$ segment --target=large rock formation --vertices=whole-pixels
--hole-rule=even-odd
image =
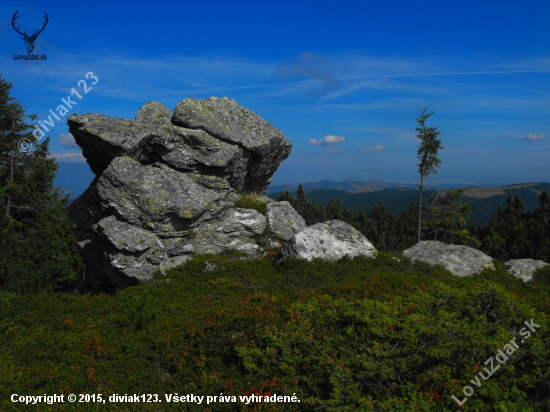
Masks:
[[[99,177],[115,157],[127,156],[143,165],[160,162],[175,170],[187,172],[192,171],[206,175],[225,178],[232,188],[244,191],[264,192],[278,166],[290,154],[291,144],[280,131],[253,112],[240,106],[233,99],[212,97],[207,100],[186,99],[177,104],[174,113],[158,102],[148,102],[138,112],[134,121],[95,114],[71,115],[68,120],[70,130],[92,170]]]
[[[251,111],[241,107],[232,99],[211,97],[207,100],[186,99],[177,104],[174,115],[169,109],[157,102],[149,102],[138,111],[135,120],[118,119],[96,114],[71,115],[68,120],[70,130],[96,177],[89,187],[69,208],[69,217],[73,221],[81,252],[87,266],[82,289],[91,291],[117,289],[150,279],[155,273],[185,262],[193,253],[218,253],[228,248],[252,253],[259,250],[258,237],[269,237],[268,220],[273,229],[272,240],[288,238],[288,230],[284,231],[269,213],[267,217],[252,209],[237,208],[234,203],[239,197],[236,191],[263,193],[280,163],[290,155],[291,144],[280,131]],[[292,222],[290,230],[298,231],[301,227]],[[281,205],[285,210],[291,205]]]

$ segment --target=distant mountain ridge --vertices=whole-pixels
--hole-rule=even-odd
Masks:
[[[313,200],[319,205],[325,206],[332,199],[341,201],[343,206],[356,211],[362,210],[368,213],[374,205],[381,201],[394,216],[399,216],[408,209],[411,202],[418,205],[418,188],[413,185],[409,188],[404,186],[381,189],[375,189],[368,192],[354,192],[335,189],[305,189],[306,185],[304,183],[304,189],[309,200]],[[518,195],[524,203],[526,212],[538,209],[539,205],[538,196],[544,191],[550,192],[550,183],[533,183],[517,184],[499,187],[467,187],[460,201],[471,203],[471,215],[467,222],[469,224],[475,221],[481,225],[486,225],[492,213],[500,206],[504,208],[509,195]],[[423,191],[423,200],[427,199],[437,191],[432,187]],[[272,199],[278,199],[280,191],[269,195]],[[289,190],[294,196],[296,189],[293,191]],[[344,184],[338,187],[346,187]],[[449,189],[449,185],[444,186]],[[340,184],[345,182],[336,182]]]
[[[397,183],[381,181],[344,181],[336,182],[327,180],[323,180],[318,182],[310,182],[302,184],[304,190],[328,189],[339,190],[354,193],[365,193],[387,189],[398,188],[418,188],[417,184]],[[298,184],[284,185],[279,184],[277,185],[270,185],[267,190],[267,193],[279,193],[287,190],[290,192],[297,192]],[[437,190],[447,189],[451,188],[464,187],[463,184],[444,184],[425,185],[427,188]]]

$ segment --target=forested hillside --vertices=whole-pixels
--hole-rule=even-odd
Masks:
[[[330,200],[339,200],[343,206],[355,211],[362,211],[369,213],[372,207],[381,201],[387,210],[395,216],[399,216],[408,209],[411,202],[418,203],[418,189],[410,188],[391,188],[363,193],[352,193],[344,190],[322,189],[306,190],[304,185],[305,192],[309,201],[315,201],[317,205],[327,206]],[[505,207],[508,196],[518,195],[524,203],[526,212],[535,211],[539,206],[538,196],[544,191],[550,192],[550,183],[538,183],[519,188],[514,187],[510,188],[504,187],[500,188],[502,193],[485,197],[484,192],[496,191],[495,188],[481,188],[478,195],[473,194],[468,197],[468,189],[459,200],[471,203],[471,213],[467,221],[468,226],[475,222],[482,226],[488,224],[492,213],[496,211],[498,206]],[[271,193],[267,195],[275,200],[279,198],[280,193]],[[433,195],[437,191],[431,190],[425,190],[426,197]],[[297,192],[289,192],[293,197]]]

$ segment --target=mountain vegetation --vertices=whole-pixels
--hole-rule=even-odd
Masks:
[[[61,293],[34,294],[25,297],[5,292],[0,295],[0,410],[22,410],[9,400],[12,393],[29,395],[82,393],[110,395],[127,393],[157,394],[164,410],[213,410],[313,411],[318,409],[396,411],[452,411],[458,406],[451,396],[464,399],[463,388],[483,370],[484,362],[492,357],[530,320],[539,326],[507,362],[475,391],[461,408],[466,411],[518,410],[527,411],[549,411],[550,356],[548,318],[550,314],[550,269],[539,269],[533,283],[526,283],[508,274],[504,266],[496,261],[496,271],[486,270],[474,277],[458,278],[441,268],[410,261],[398,254],[381,253],[377,260],[361,257],[333,262],[288,260],[275,267],[268,259],[245,260],[224,256],[199,256],[149,283],[120,291],[114,295],[78,296]],[[217,401],[208,405],[166,404],[165,394],[234,396],[237,403]],[[238,396],[261,395],[296,395],[301,403],[243,403]],[[67,403],[51,406],[38,404],[34,410],[75,410]],[[77,410],[102,410],[106,406],[96,403],[80,403]],[[138,410],[159,410],[159,403],[140,403]],[[127,404],[108,404],[108,410],[135,410]]]

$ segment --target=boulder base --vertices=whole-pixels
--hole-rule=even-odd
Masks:
[[[345,255],[352,257],[362,255],[369,257],[375,257],[377,252],[373,245],[369,242],[367,238],[350,225],[338,220],[334,220],[323,223],[319,223],[305,228],[296,234],[290,241],[286,243],[280,253],[280,260],[290,256],[310,260],[314,258],[320,258],[328,260],[337,260],[341,258]]]
[[[404,251],[403,255],[413,261],[422,261],[432,265],[441,264],[454,275],[461,277],[470,276],[481,271],[485,268],[489,268],[494,269],[492,258],[477,250],[466,246],[458,245],[448,245],[438,241],[421,241],[416,245]]]
[[[545,266],[548,266],[548,263],[540,260],[526,259],[518,259],[514,260],[509,260],[503,264],[508,267],[508,272],[514,276],[526,282],[530,281],[532,280],[534,271]]]

